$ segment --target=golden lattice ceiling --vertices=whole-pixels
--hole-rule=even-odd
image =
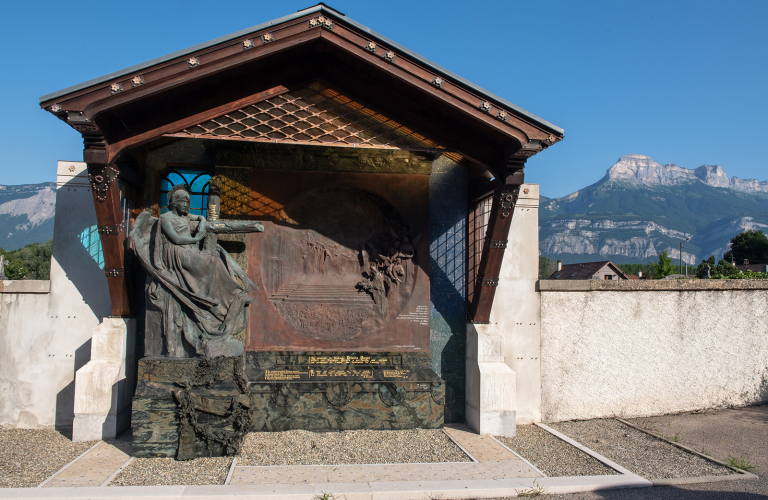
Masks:
[[[415,131],[351,98],[317,81],[308,85],[195,125],[178,132],[164,135],[171,137],[240,140],[261,142],[324,145],[347,147],[367,147],[389,149],[443,151],[443,147]]]

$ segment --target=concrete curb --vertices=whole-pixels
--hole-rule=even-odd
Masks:
[[[706,476],[686,478],[663,479],[654,481],[654,485],[689,484],[704,482],[712,482],[722,480],[753,479],[760,479],[757,475],[733,467],[719,460],[694,450],[684,445],[675,442],[636,426],[620,418],[615,419],[621,423],[650,436],[674,446],[687,452],[691,453],[711,462],[725,467],[737,473],[733,475],[717,476]]]
[[[235,471],[236,466],[238,459],[238,457],[234,457],[232,463],[231,463],[229,471],[225,481],[224,485],[229,485],[231,481],[233,475]]]
[[[134,457],[131,457],[125,462],[112,474],[99,486],[101,487],[105,487],[118,475],[134,460]]]
[[[338,483],[242,486],[225,485],[215,486],[160,486],[53,488],[24,488],[2,489],[3,498],[17,500],[106,500],[118,498],[134,498],[144,500],[170,500],[175,498],[208,500],[225,497],[240,500],[310,500],[320,493],[327,492],[347,500],[423,500],[430,497],[446,500],[483,499],[518,496],[520,491],[542,487],[547,494],[560,494],[608,489],[650,487],[651,483],[636,475],[628,476],[618,475],[614,476],[584,476],[580,477],[483,480],[381,482],[371,483]]]
[[[728,481],[748,479],[759,479],[757,476],[750,473],[745,473],[744,475],[740,474],[727,475],[723,476],[706,476],[682,478],[661,479],[652,481],[654,486],[670,486],[690,484],[705,483],[724,481]]]

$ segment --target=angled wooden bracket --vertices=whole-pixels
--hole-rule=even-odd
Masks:
[[[517,184],[506,184],[497,188],[494,193],[480,262],[475,280],[475,289],[468,310],[468,322],[475,324],[488,324],[498,282],[504,253],[507,247],[508,236],[515,204],[517,203],[520,184]],[[522,183],[521,174],[515,179]]]
[[[100,237],[111,304],[112,316],[129,316],[131,312],[129,289],[124,270],[125,256],[125,235],[118,177],[119,171],[116,167],[102,162],[106,160],[106,150],[104,138],[96,131],[90,130],[83,134],[85,143],[84,156],[87,166],[97,220],[97,227]]]

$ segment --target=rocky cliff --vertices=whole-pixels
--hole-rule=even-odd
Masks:
[[[541,200],[540,221],[540,250],[542,254],[568,263],[607,259],[619,262],[650,262],[664,249],[675,259],[680,258],[679,242],[684,241],[683,261],[693,265],[712,254],[719,258],[727,249],[730,238],[746,229],[762,229],[768,231],[768,181],[742,180],[735,177],[729,178],[721,166],[704,165],[695,169],[686,169],[674,164],[662,165],[643,155],[625,155],[611,167],[601,181],[561,198]]]
[[[662,185],[666,186],[679,185],[696,182],[700,182],[712,187],[732,189],[747,193],[768,193],[768,181],[758,181],[754,179],[742,180],[736,177],[729,178],[720,165],[703,165],[695,169],[682,168],[675,164],[659,164],[649,157],[641,155],[630,154],[622,157],[607,172],[603,182],[627,182],[647,186]]]
[[[40,184],[5,186],[0,185],[0,248],[7,250],[13,250],[35,242],[44,242],[53,236],[53,225],[55,205],[55,183],[44,183]]]

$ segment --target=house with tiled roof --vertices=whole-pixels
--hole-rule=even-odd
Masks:
[[[630,279],[615,264],[610,261],[602,261],[598,262],[582,263],[563,265],[558,262],[558,270],[547,278],[549,280],[587,280],[591,279],[610,280],[625,280]]]

